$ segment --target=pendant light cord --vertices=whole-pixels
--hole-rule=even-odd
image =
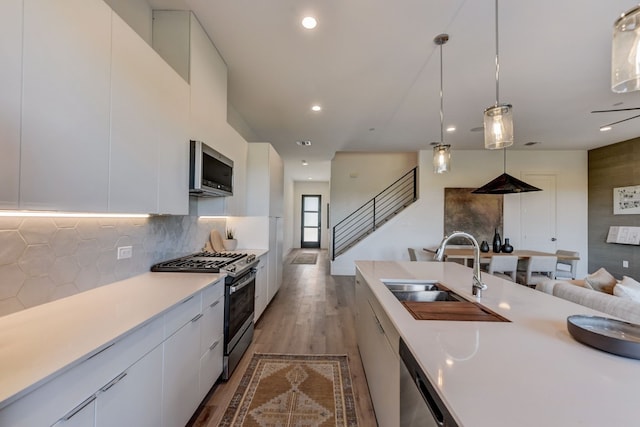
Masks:
[[[440,47],[440,126],[441,136],[440,140],[441,144],[444,144],[444,122],[443,99],[443,47],[441,42]]]
[[[503,170],[506,175],[506,147],[503,147]]]
[[[500,105],[499,104],[499,41],[498,18],[498,0],[495,0],[495,35],[496,55],[495,59],[496,67],[496,106]]]

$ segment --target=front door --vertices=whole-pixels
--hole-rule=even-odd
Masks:
[[[543,190],[536,192],[524,193],[520,195],[521,199],[522,249],[535,250],[552,253],[556,252],[556,175],[552,174],[546,174],[526,173],[522,179],[526,182]]]
[[[302,195],[302,217],[301,222],[302,226],[301,233],[301,248],[320,248],[321,244],[320,234],[321,230],[321,195]]]

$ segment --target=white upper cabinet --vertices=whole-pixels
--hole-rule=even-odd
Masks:
[[[7,0],[0,18],[0,48],[6,63],[0,71],[0,145],[3,155],[0,161],[0,208],[87,212],[188,214],[188,191],[189,86],[153,49],[101,0]]]
[[[193,14],[189,17],[191,22],[190,29],[191,40],[190,53],[191,116],[190,130],[192,138],[206,142],[215,149],[230,157],[224,145],[226,141],[219,138],[227,126],[227,67],[217,50]]]
[[[284,208],[283,204],[284,194],[284,168],[283,163],[279,155],[270,143],[248,143],[248,150],[247,173],[247,215],[283,217]]]
[[[234,160],[225,150],[225,141],[223,137],[227,126],[227,67],[214,45],[194,15],[187,11],[153,11],[153,47],[190,85],[190,117],[189,134],[191,139],[202,141]]]
[[[188,136],[187,132],[189,108],[188,86],[144,40],[120,18],[114,14],[113,19],[111,133],[109,210],[116,212],[167,213],[182,214],[188,213]]]
[[[158,213],[165,214],[184,215],[188,214],[189,200],[189,138],[188,134],[189,114],[189,85],[159,57],[156,58],[164,65],[157,70],[157,77],[160,84],[161,107],[158,112],[159,116],[156,122],[158,137],[157,151],[158,155]]]
[[[155,213],[157,209],[157,161],[155,124],[158,107],[157,102],[158,94],[157,74],[153,71],[154,53],[138,35],[120,18],[113,14],[111,87],[112,91],[111,110],[111,136],[109,210],[119,212],[148,212]]]
[[[203,142],[234,161],[234,196],[192,200],[192,212],[201,215],[243,215],[245,211],[245,182],[244,177],[247,152],[247,143],[227,122],[227,66],[212,42],[194,15],[188,11],[164,11],[158,10],[153,12],[153,47],[189,84],[190,91],[189,108],[189,138]]]
[[[0,119],[0,168],[0,209],[18,209],[19,193],[20,129],[22,54],[22,0],[7,0],[3,2],[2,13],[0,17],[0,51],[3,57],[3,63],[0,69]]]
[[[20,171],[21,208],[107,212],[107,200],[109,169],[109,115],[110,105],[111,9],[101,0],[24,0],[22,132]]]

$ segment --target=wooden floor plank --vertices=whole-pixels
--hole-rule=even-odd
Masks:
[[[284,261],[283,282],[281,288],[265,311],[256,325],[253,342],[228,382],[218,384],[208,398],[197,418],[191,423],[191,427],[214,427],[218,425],[254,352],[267,353],[312,354],[344,354],[348,356],[359,424],[364,427],[375,426],[376,422],[356,340],[354,315],[355,303],[354,276],[330,276],[329,263],[326,250],[318,250],[318,259],[315,265],[290,263],[301,250],[293,249]],[[306,253],[314,250],[304,249]]]

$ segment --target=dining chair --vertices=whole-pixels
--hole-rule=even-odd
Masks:
[[[546,280],[555,278],[556,267],[557,263],[557,256],[531,256],[526,262],[526,271],[518,271],[517,276],[517,283],[532,287]]]
[[[575,280],[576,274],[578,260],[572,260],[562,259],[558,257],[557,265],[555,274],[557,279]],[[568,256],[579,257],[579,252],[574,251],[562,250],[557,250],[555,254],[559,256],[561,255]]]
[[[409,255],[410,262],[411,261],[433,261],[434,259],[434,255],[435,255],[421,249],[417,249],[410,247],[408,248],[407,248]]]
[[[516,277],[518,261],[518,256],[512,255],[496,255],[491,258],[487,267],[486,268],[486,272],[493,275],[507,280],[516,281]]]

